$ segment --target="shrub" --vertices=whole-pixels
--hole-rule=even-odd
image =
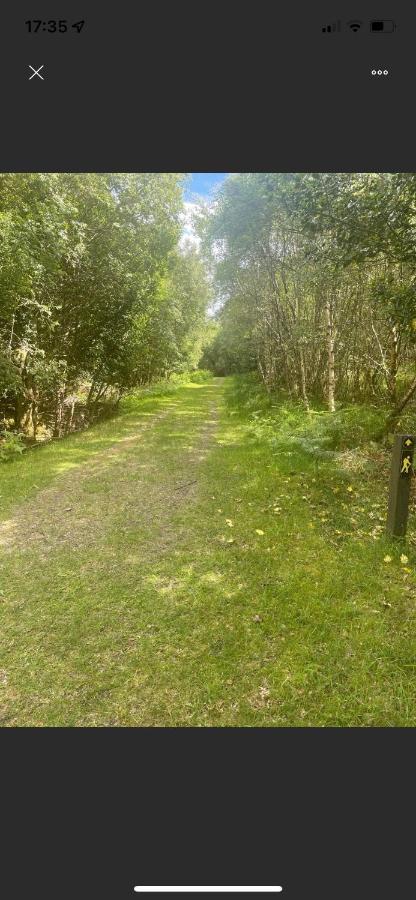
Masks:
[[[209,370],[201,369],[190,373],[188,380],[193,383],[202,383],[206,382],[211,381],[213,377],[212,373]]]
[[[11,461],[22,454],[24,450],[24,445],[22,439],[22,435],[14,432],[1,431],[0,434],[0,461],[4,462]]]

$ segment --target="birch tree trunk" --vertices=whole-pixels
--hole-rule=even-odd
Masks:
[[[396,325],[392,325],[390,332],[390,342],[388,354],[388,375],[387,379],[389,396],[390,402],[394,407],[397,403],[397,384],[398,362],[398,330]]]
[[[309,412],[310,408],[309,401],[306,388],[306,378],[305,367],[304,354],[301,346],[299,349],[299,363],[300,385],[301,395],[306,411]]]
[[[327,398],[328,408],[330,412],[335,412],[335,364],[334,339],[333,318],[330,298],[327,298],[324,309],[325,309],[326,334],[327,342],[327,352],[328,356],[327,369]]]

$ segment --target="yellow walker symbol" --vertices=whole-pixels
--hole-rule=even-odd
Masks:
[[[408,474],[409,470],[411,466],[411,457],[406,455],[403,459],[402,467],[401,469],[401,473]]]

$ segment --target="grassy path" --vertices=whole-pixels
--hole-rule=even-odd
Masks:
[[[10,726],[261,725],[415,725],[414,582],[411,550],[405,570],[398,559],[401,552],[345,526],[349,503],[363,511],[375,498],[360,497],[360,485],[300,452],[272,454],[268,443],[252,435],[248,415],[235,400],[231,381],[219,379],[209,384],[183,386],[171,394],[129,402],[118,419],[33,452],[2,470],[0,533],[0,722]],[[393,556],[390,566],[383,561],[387,551]]]

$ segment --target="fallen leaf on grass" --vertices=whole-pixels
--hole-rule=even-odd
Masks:
[[[260,529],[255,529],[255,532],[260,535],[264,535],[264,531]]]

